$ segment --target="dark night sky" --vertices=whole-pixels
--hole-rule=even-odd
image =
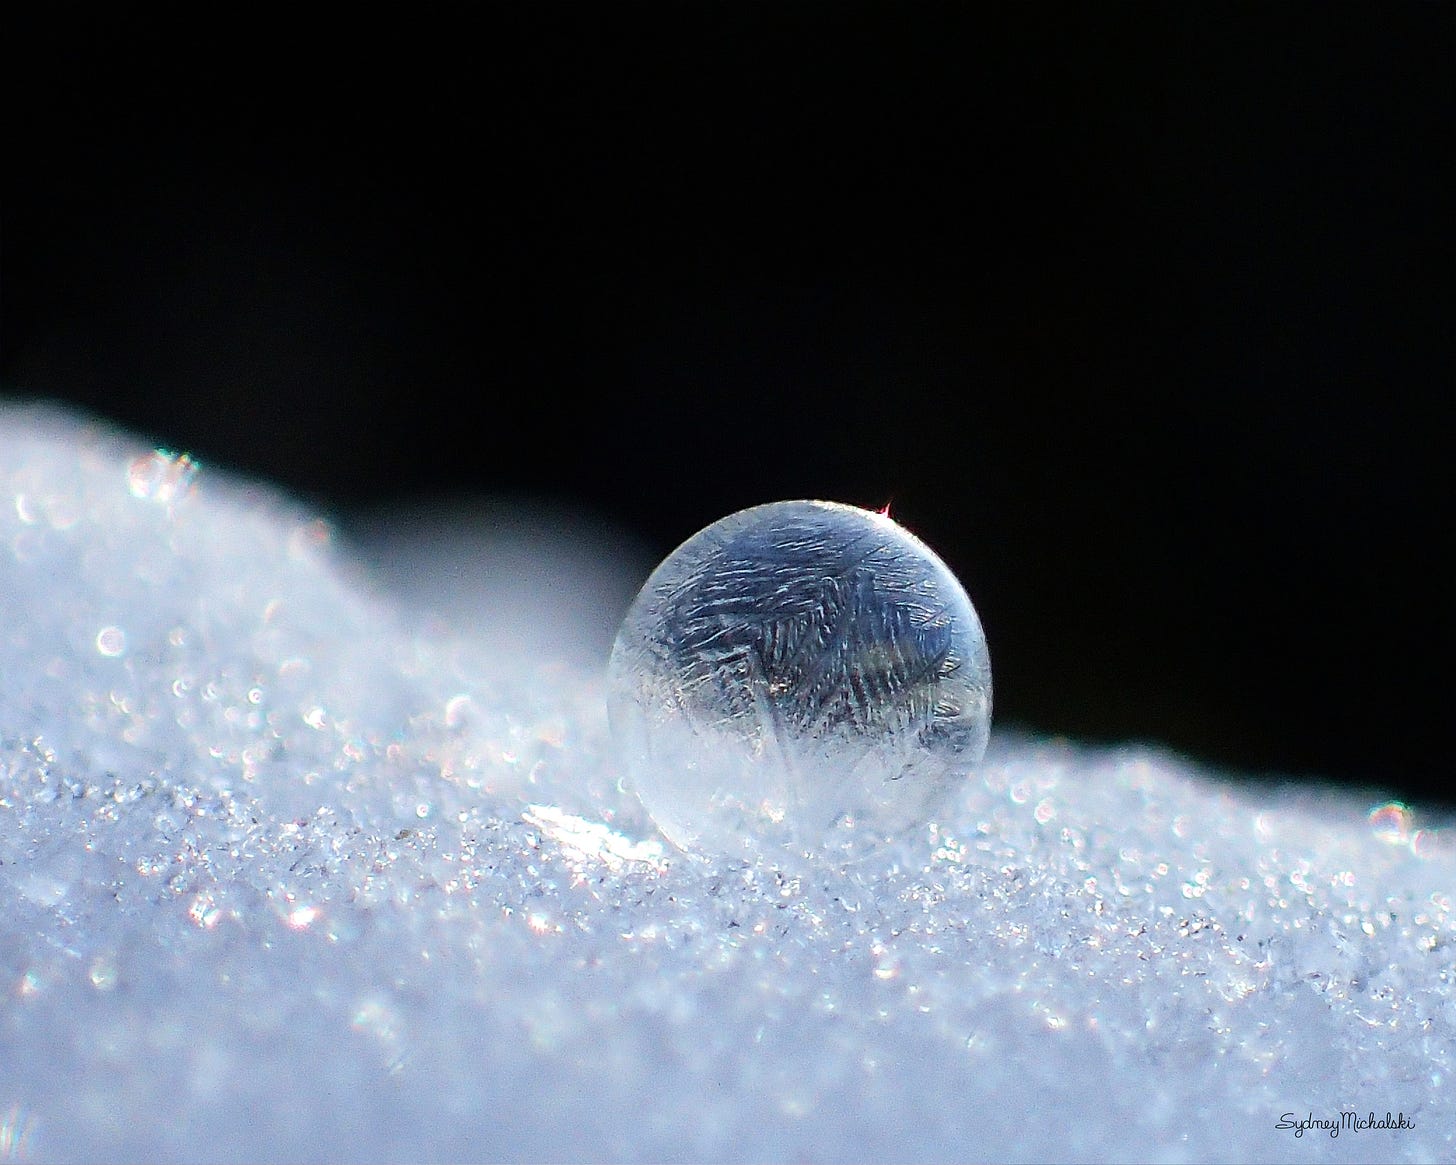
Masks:
[[[999,721],[1096,740],[1146,739],[1240,769],[1323,775],[1403,796],[1451,801],[1450,774],[1453,402],[1456,398],[1456,7],[1450,4],[1086,6],[735,4],[564,6],[535,3],[381,22],[300,23],[295,13],[243,11],[231,28],[148,11],[51,6],[44,18],[0,17],[6,125],[0,252],[0,392],[70,401],[215,464],[270,478],[333,512],[440,491],[544,495],[611,516],[663,552],[714,518],[755,502],[804,495],[893,507],[966,581],[991,639]]]

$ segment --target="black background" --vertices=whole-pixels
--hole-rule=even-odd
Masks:
[[[1155,741],[1240,770],[1336,778],[1379,792],[1451,802],[1451,545],[1456,7],[1450,4],[1081,6],[734,4],[563,6],[534,3],[327,22],[286,11],[53,7],[43,19],[5,14],[0,392],[70,401],[212,463],[271,478],[343,519],[360,506],[439,491],[544,496],[606,514],[663,552],[716,517],[761,500],[807,496],[883,505],[940,551],[976,599],[993,648],[998,721],[1087,739]]]

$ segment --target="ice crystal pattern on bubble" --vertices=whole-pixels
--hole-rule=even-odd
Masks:
[[[765,713],[786,731],[813,735],[849,726],[858,731],[915,729],[929,732],[939,715],[954,717],[959,710],[945,697],[936,698],[934,684],[949,677],[962,665],[951,643],[951,628],[944,610],[914,612],[877,589],[876,564],[880,585],[906,591],[905,570],[868,531],[847,548],[826,545],[819,531],[793,528],[793,538],[775,542],[773,532],[755,528],[726,551],[716,570],[685,580],[673,593],[664,617],[672,656],[691,710],[724,720]]]
[[[984,636],[965,593],[943,562],[884,515],[830,503],[788,502],[752,508],[718,522],[689,541],[657,569],[628,616],[613,657],[614,716],[628,767],[638,774],[640,795],[670,838],[681,845],[734,846],[745,827],[755,834],[778,831],[812,848],[828,830],[831,845],[858,850],[925,820],[951,783],[979,760],[987,738],[990,688]]]

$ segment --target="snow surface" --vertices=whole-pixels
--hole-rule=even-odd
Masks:
[[[646,567],[606,536],[575,556],[543,526],[490,568],[492,528],[463,529],[457,544],[419,514],[378,525],[357,548],[285,499],[51,410],[0,405],[0,1160],[1452,1160],[1456,1155],[1456,860],[1449,826],[1343,795],[1250,788],[1150,748],[1100,750],[1000,734],[943,819],[866,864],[782,870],[677,854],[617,780],[603,711],[604,644]],[[1279,1121],[1338,1120],[1341,1111],[1405,1118],[1411,1129],[1279,1129]],[[535,585],[521,547],[538,549]]]

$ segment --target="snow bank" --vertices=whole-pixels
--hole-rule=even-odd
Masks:
[[[1336,793],[1250,791],[1165,753],[1000,737],[944,818],[864,865],[788,872],[678,856],[619,785],[606,734],[599,661],[575,645],[609,642],[605,621],[644,573],[638,560],[567,549],[545,529],[506,544],[485,527],[449,540],[415,514],[352,548],[284,499],[53,411],[0,406],[0,1160],[1449,1160],[1456,1152],[1456,935],[1453,836],[1399,805],[1378,808]],[[521,577],[521,546],[538,547],[539,588],[506,587],[497,560]]]

